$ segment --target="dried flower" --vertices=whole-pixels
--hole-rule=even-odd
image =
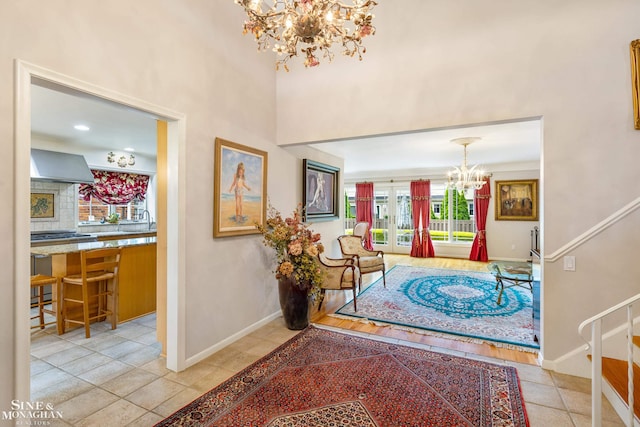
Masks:
[[[289,245],[289,253],[293,256],[299,256],[302,252],[302,244],[299,242],[294,242]]]
[[[322,272],[319,267],[317,255],[325,250],[320,241],[321,237],[319,233],[313,233],[302,220],[302,206],[300,205],[293,211],[292,216],[285,218],[270,204],[265,225],[255,224],[257,228],[263,236],[264,245],[275,249],[277,266],[274,272],[278,280],[282,277],[292,278],[298,287],[306,289],[314,299],[318,294],[323,277]]]

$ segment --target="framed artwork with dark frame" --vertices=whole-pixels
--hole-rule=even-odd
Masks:
[[[303,158],[303,196],[302,201],[304,208],[304,220],[326,221],[339,219],[339,202],[338,198],[339,174],[339,168]]]
[[[634,113],[634,123],[635,129],[640,130],[640,39],[631,42],[630,46],[631,60],[632,89]]]
[[[496,181],[495,206],[495,220],[507,220],[538,221],[538,179],[532,180]]]
[[[268,152],[262,151],[216,137],[215,143],[214,178],[214,212],[213,237],[222,237],[255,234],[259,233],[255,224],[266,225],[267,180]]]

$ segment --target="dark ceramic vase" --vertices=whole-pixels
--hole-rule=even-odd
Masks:
[[[291,330],[301,330],[307,327],[309,323],[309,306],[308,293],[306,289],[301,289],[295,284],[294,280],[287,278],[282,278],[278,280],[279,290],[279,297],[280,305],[287,328]]]

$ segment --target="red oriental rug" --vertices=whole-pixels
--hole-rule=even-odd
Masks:
[[[373,427],[414,426],[529,426],[517,374],[514,368],[336,332],[310,326],[280,347],[162,421],[156,426],[267,426],[272,427],[369,426]]]

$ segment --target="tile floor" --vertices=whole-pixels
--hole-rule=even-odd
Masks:
[[[179,374],[166,369],[164,358],[159,356],[160,346],[155,340],[155,314],[143,318],[122,324],[112,331],[107,324],[93,324],[91,339],[85,339],[83,330],[78,329],[59,336],[51,326],[43,331],[34,330],[31,337],[31,400],[50,403],[63,414],[61,419],[50,420],[49,426],[97,426],[101,427],[140,426],[152,426],[295,335],[295,331],[287,330],[281,317]],[[431,349],[515,366],[518,370],[531,427],[590,426],[590,380],[549,372],[538,367],[435,348]],[[605,398],[603,406],[604,419],[603,426],[624,426]]]

